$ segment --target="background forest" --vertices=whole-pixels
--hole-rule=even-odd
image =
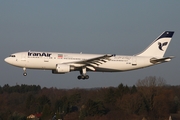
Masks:
[[[146,118],[148,120],[163,120],[168,119],[169,115],[173,113],[177,113],[180,109],[180,86],[168,86],[163,78],[151,77],[147,77],[144,79],[137,81],[136,85],[130,87],[126,85],[120,84],[116,87],[101,88],[83,89],[78,88],[70,89],[42,88],[38,85],[20,85],[10,86],[7,84],[1,87],[0,88],[0,120],[26,120],[28,115],[34,114],[39,115],[39,119],[44,120],[48,120],[53,118],[68,120],[126,120],[130,119],[137,120],[142,120],[142,118]]]

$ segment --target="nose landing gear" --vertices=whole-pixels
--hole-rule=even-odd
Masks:
[[[24,66],[23,71],[24,71],[23,75],[26,76],[27,76],[26,69]]]

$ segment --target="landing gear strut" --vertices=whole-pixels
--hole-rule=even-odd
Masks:
[[[89,79],[89,77],[90,76],[86,75],[86,68],[82,68],[82,70],[80,72],[81,76],[80,74],[77,78],[80,80],[81,79],[86,80],[84,79]]]
[[[23,75],[26,76],[27,76],[26,69],[24,66],[23,71],[24,71]]]

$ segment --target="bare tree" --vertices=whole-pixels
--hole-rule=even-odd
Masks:
[[[144,100],[143,100],[145,105],[146,111],[149,113],[153,113],[155,106],[154,107],[155,103],[154,105],[155,99],[155,97],[162,93],[161,91],[163,90],[163,86],[167,85],[166,84],[165,80],[164,79],[160,77],[158,78],[154,76],[152,76],[148,77],[144,78],[146,79],[138,80],[136,84],[138,92],[139,92],[141,96]]]
[[[160,77],[158,78],[154,76],[151,76],[147,77],[145,79],[141,80],[142,79],[138,80],[138,82],[136,84],[137,87],[160,87],[165,86],[166,82],[163,78]]]

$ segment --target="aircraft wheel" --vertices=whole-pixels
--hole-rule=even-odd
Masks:
[[[22,74],[25,76],[27,76],[27,73],[25,72]]]
[[[83,78],[79,75],[77,78],[78,78],[79,80]]]
[[[84,79],[89,79],[89,76],[87,75],[80,75],[76,78],[80,80],[81,79],[86,80]]]
[[[84,75],[83,76],[82,74],[81,79],[85,80],[86,79]]]
[[[89,76],[87,75],[86,74],[85,79],[89,79]]]

